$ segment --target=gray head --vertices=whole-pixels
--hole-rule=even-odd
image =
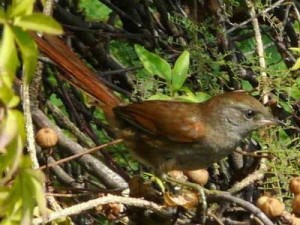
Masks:
[[[243,139],[248,135],[254,130],[261,127],[272,124],[277,124],[279,121],[274,118],[267,108],[262,105],[258,100],[248,94],[244,92],[231,92],[216,96],[210,99],[206,104],[208,109],[215,114],[215,118],[220,118],[212,122],[214,127],[216,127],[220,132],[227,133],[230,138],[239,139]]]

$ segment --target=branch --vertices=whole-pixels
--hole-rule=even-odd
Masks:
[[[62,218],[67,216],[76,215],[84,211],[95,208],[100,205],[102,205],[112,203],[118,203],[141,208],[145,208],[164,216],[165,216],[169,215],[167,211],[163,209],[163,207],[155,203],[145,200],[137,198],[125,197],[110,195],[106,196],[95,199],[66,208],[58,212],[56,212],[49,214],[47,218],[43,220],[42,218],[37,218],[33,220],[33,224],[37,225],[38,224],[47,223],[56,219]]]
[[[93,174],[97,177],[109,188],[114,188],[123,189],[128,187],[127,182],[119,175],[106,166],[105,164],[96,158],[91,155],[82,155],[78,160],[79,163],[85,167],[87,171]],[[42,111],[37,109],[31,113],[36,124],[37,123],[39,127],[48,127],[52,129],[57,133],[58,137],[58,143],[64,150],[69,152],[69,154],[75,155],[85,150],[77,143],[73,141],[64,135],[61,129],[52,123]]]

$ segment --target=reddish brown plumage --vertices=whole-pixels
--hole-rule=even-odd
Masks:
[[[205,133],[205,128],[198,104],[170,101],[145,101],[143,102],[130,104],[126,106],[116,107],[114,110],[118,117],[122,118],[130,124],[150,134],[162,137],[177,142],[193,142],[199,140]]]
[[[102,107],[105,113],[107,118],[112,122],[114,121],[114,117],[112,112],[112,108],[122,103],[122,100],[113,93],[113,91],[103,84],[100,78],[98,78],[97,74],[86,66],[83,62],[59,37],[47,35],[44,35],[43,38],[36,35],[37,34],[32,33],[31,35],[35,40],[38,45],[39,49],[53,61],[55,62],[62,71],[62,78],[70,83],[75,86],[83,90],[91,96],[102,103]]]
[[[63,72],[64,79],[82,89],[102,103],[102,108],[110,124],[119,128],[115,135],[125,138],[133,154],[143,163],[152,167],[158,171],[166,171],[174,169],[193,170],[206,167],[228,155],[240,142],[244,138],[256,128],[276,122],[271,115],[258,100],[243,92],[232,92],[216,96],[203,103],[188,103],[169,101],[148,101],[121,106],[122,100],[118,97],[97,78],[95,72],[91,71],[59,38],[46,36],[43,38],[33,35],[43,53],[56,62]]]

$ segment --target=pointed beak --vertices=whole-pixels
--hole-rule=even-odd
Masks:
[[[282,126],[286,126],[286,124],[278,119],[271,117],[273,118],[268,118],[261,120],[262,124],[267,125],[275,125],[279,126],[278,125]]]

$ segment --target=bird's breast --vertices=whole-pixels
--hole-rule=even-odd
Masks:
[[[133,155],[142,163],[146,165],[150,166],[156,170],[162,171],[166,172],[172,170],[193,170],[197,169],[206,168],[210,166],[215,162],[217,162],[227,156],[234,149],[227,146],[221,145],[217,145],[212,143],[208,140],[202,139],[200,141],[191,143],[175,142],[169,140],[154,138],[148,135],[137,135],[132,140],[126,140]]]

